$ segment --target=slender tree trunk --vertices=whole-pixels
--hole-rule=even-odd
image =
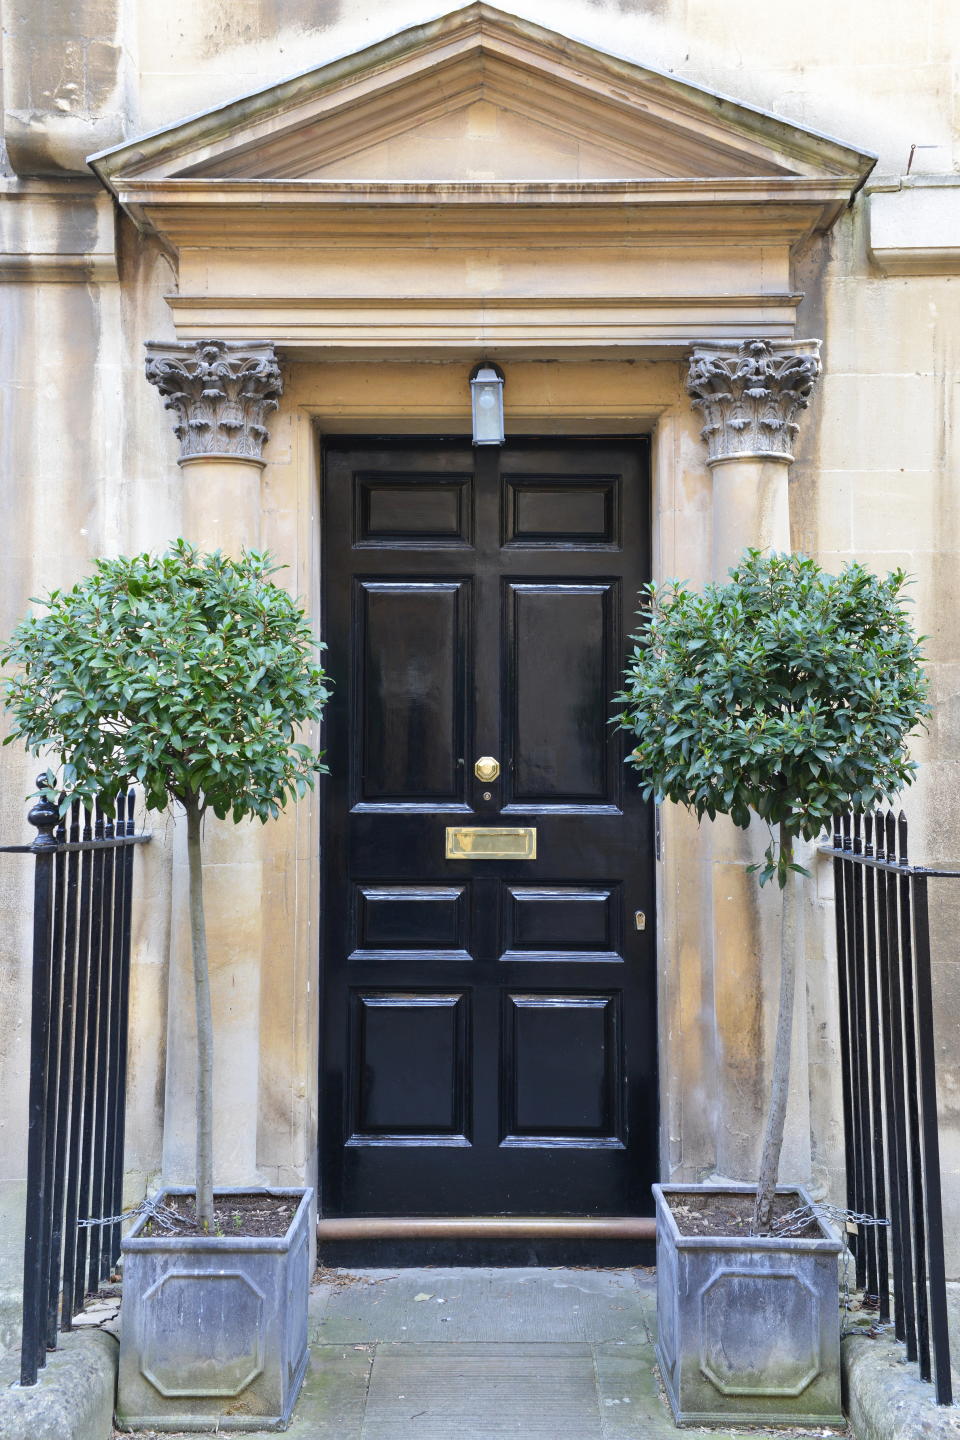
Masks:
[[[769,1234],[773,1216],[773,1206],[783,1140],[789,1088],[793,1021],[796,985],[798,880],[796,873],[787,869],[786,884],[781,894],[781,965],[779,1007],[772,1072],[770,1102],[764,1138],[754,1217],[754,1234]],[[780,853],[789,865],[793,859],[793,838],[780,823]]]
[[[204,909],[201,840],[202,809],[198,799],[193,797],[186,801],[189,874],[190,920],[193,966],[197,1044],[196,1126],[196,1218],[199,1225],[212,1233],[214,1227],[212,1134],[213,1130],[213,1030]]]

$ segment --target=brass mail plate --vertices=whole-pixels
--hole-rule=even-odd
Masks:
[[[485,826],[481,827],[446,827],[446,842],[445,859],[498,859],[531,860],[536,859],[537,849],[537,833],[535,827],[523,827],[501,828]]]

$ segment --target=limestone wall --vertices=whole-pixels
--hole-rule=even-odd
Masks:
[[[795,257],[794,287],[803,291],[796,334],[823,337],[825,373],[805,422],[791,486],[792,542],[832,566],[855,556],[883,571],[901,563],[915,575],[916,624],[925,633],[937,714],[917,746],[922,778],[907,802],[920,859],[960,858],[960,533],[958,529],[956,380],[960,377],[960,230],[949,200],[960,166],[960,11],[952,0],[853,0],[786,8],[745,0],[732,9],[705,0],[515,0],[526,17],[879,153],[873,180],[832,232]],[[167,0],[83,0],[49,21],[49,7],[8,7],[2,49],[8,176],[0,193],[0,383],[4,555],[0,581],[0,632],[7,634],[34,594],[84,573],[95,555],[163,544],[183,528],[183,485],[168,417],[142,375],[144,341],[174,338],[165,295],[176,290],[176,260],[138,232],[88,178],[85,155],[356,48],[437,12],[436,0],[398,0],[388,9],[351,0]],[[732,1132],[759,1108],[757,1074],[742,1071],[743,1111],[718,1113],[716,1079],[735,1031],[759,1034],[769,1022],[769,996],[738,993],[726,946],[715,942],[707,857],[693,824],[669,816],[661,878],[661,1031],[664,1060],[664,1168],[684,1178],[713,1173],[729,1154],[749,1168],[752,1139]],[[257,1111],[256,1140],[239,1156],[223,1151],[232,1178],[290,1179],[312,1173],[316,1106],[316,805],[307,805],[256,841],[260,930],[237,941],[260,976],[254,1049],[229,1056]],[[289,584],[315,608],[319,593],[315,426],[371,428],[388,412],[397,429],[463,423],[459,369],[291,366],[262,481],[263,539],[290,565]],[[710,573],[710,483],[675,359],[653,368],[556,381],[556,365],[512,376],[513,413],[529,428],[561,413],[565,428],[630,428],[631,402],[642,428],[654,428],[659,571],[700,581]],[[128,1141],[131,1194],[165,1165],[171,1176],[188,1168],[190,1074],[186,1048],[166,1053],[167,1010],[183,1011],[179,843],[171,822],[153,821],[154,844],[139,854]],[[28,1017],[28,864],[15,857],[0,857],[0,1299],[18,1286]],[[806,915],[808,1076],[799,1075],[791,1124],[790,1164],[835,1191],[841,1163],[829,868],[819,864]],[[960,1236],[960,977],[956,944],[958,898],[936,900],[938,1050],[944,1118],[948,1235]],[[20,840],[33,765],[9,749],[0,752],[0,839]],[[894,275],[870,258],[870,206],[895,203],[906,220]],[[734,858],[725,933],[731,947],[767,948],[765,920],[745,926]],[[218,905],[223,920],[234,907],[228,885]],[[172,933],[176,960],[170,987],[166,963]],[[237,1002],[224,981],[224,1013]],[[960,1241],[950,1265],[960,1275]]]
[[[143,331],[163,333],[167,323],[162,294],[172,281],[168,261],[143,246],[121,249],[122,285],[117,278],[86,279],[83,268],[63,271],[74,278],[53,282],[8,268],[16,278],[0,284],[0,367],[3,563],[0,569],[0,630],[6,636],[28,608],[30,597],[71,583],[89,570],[93,557],[153,545],[179,530],[180,474],[166,454],[167,439],[157,421],[155,396],[142,384]],[[4,1301],[20,1284],[29,1042],[32,864],[27,857],[3,856],[0,865],[0,893],[3,917],[0,950],[0,1096],[0,1327],[5,1314]],[[141,1176],[158,1168],[164,1074],[167,934],[169,927],[169,835],[155,825],[156,840],[137,855],[139,893],[133,939],[131,1089],[128,1163]],[[51,182],[38,206],[26,188],[11,180],[0,211],[32,209],[34,253],[76,255],[78,229],[92,247],[99,230],[93,208],[103,203]],[[40,765],[10,747],[0,759],[0,827],[4,843],[29,843],[25,801]],[[114,217],[106,210],[111,240]]]

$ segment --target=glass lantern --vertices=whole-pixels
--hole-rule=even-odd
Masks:
[[[503,399],[504,376],[500,368],[490,362],[482,362],[474,368],[470,378],[472,405],[473,445],[502,445],[505,441]]]

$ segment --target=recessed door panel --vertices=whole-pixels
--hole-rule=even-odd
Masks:
[[[468,886],[391,885],[359,885],[355,887],[355,945],[350,960],[409,959],[413,955],[443,959],[467,958]]]
[[[501,958],[505,961],[612,961],[621,962],[622,899],[619,885],[606,886],[545,886],[529,887],[505,886],[504,940],[506,948]]]
[[[323,465],[325,659],[336,686],[325,718],[329,777],[325,782],[321,1211],[328,1215],[653,1214],[650,1182],[657,1176],[652,809],[624,777],[625,739],[609,722],[638,591],[649,575],[649,502],[644,443],[614,438],[510,441],[501,449],[441,438],[336,439],[325,446]]]
[[[446,548],[471,544],[471,479],[470,475],[448,476],[361,474],[355,476],[355,543],[362,547],[393,547],[400,543],[410,547]]]
[[[503,500],[503,525],[505,544],[513,546],[555,548],[559,546],[582,547],[615,546],[619,539],[619,478],[598,478],[578,483],[559,477],[508,477],[505,481]]]
[[[515,994],[508,996],[504,1039],[506,1122],[505,1144],[535,1144],[541,1142],[595,1145],[622,1145],[619,1098],[618,997],[611,995]]]
[[[464,1132],[467,1109],[466,1026],[466,998],[461,994],[355,994],[354,999],[353,1112],[352,1143],[426,1140],[467,1143]]]
[[[508,711],[508,746],[512,753],[511,805],[550,804],[615,804],[609,721],[615,636],[614,609],[618,588],[615,582],[592,584],[554,582],[507,583],[508,639],[506,686],[512,702]]]
[[[357,640],[359,651],[359,719],[358,798],[361,804],[428,804],[457,799],[463,790],[464,706],[463,679],[467,648],[465,625],[465,582],[363,580],[359,582]]]

